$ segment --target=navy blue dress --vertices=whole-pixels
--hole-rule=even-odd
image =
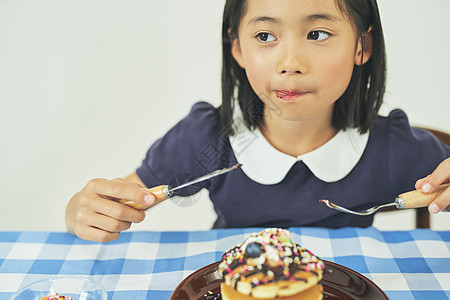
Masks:
[[[349,226],[367,227],[373,223],[373,215],[364,217],[341,213],[322,204],[317,200],[326,199],[352,209],[358,210],[394,201],[397,195],[413,189],[416,180],[430,174],[442,161],[450,156],[450,149],[426,131],[411,127],[404,112],[400,110],[394,110],[386,117],[378,117],[370,133],[368,141],[361,158],[348,175],[335,182],[326,182],[316,177],[302,161],[296,162],[281,181],[275,184],[261,184],[249,178],[241,168],[208,181],[180,190],[179,195],[186,196],[194,194],[203,188],[207,188],[217,214],[214,228],[246,227],[269,227],[316,226],[334,228]],[[220,168],[231,166],[237,162],[227,134],[220,124],[218,113],[214,107],[204,101],[195,104],[189,114],[160,139],[151,146],[136,173],[148,188],[164,184],[175,186]]]

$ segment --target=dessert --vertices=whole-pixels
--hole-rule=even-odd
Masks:
[[[322,299],[323,288],[320,283],[323,275],[324,264],[322,260],[314,255],[308,250],[293,242],[290,234],[287,230],[274,228],[270,228],[251,235],[242,243],[225,252],[222,257],[223,260],[219,266],[219,272],[222,278],[221,289],[223,299],[271,299],[276,298],[281,300],[300,299]]]
[[[215,293],[211,291],[209,291],[204,295],[202,300],[222,300],[222,297],[220,293]]]
[[[57,294],[42,297],[41,300],[74,300],[69,296],[65,296],[59,294],[59,293],[55,293]]]

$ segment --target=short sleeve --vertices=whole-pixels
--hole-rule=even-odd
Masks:
[[[192,108],[188,115],[178,123],[161,138],[154,143],[149,149],[141,165],[136,171],[139,177],[148,188],[160,185],[167,184],[173,187],[203,175],[209,171],[204,158],[205,152],[212,157],[220,155],[214,151],[221,135],[219,118],[215,108],[211,105],[205,102],[198,102]],[[194,187],[184,189],[180,195],[188,195],[196,192],[207,185],[209,183],[205,182]]]
[[[405,113],[401,110],[397,109],[392,111],[388,117],[387,132],[388,130],[388,162],[393,191],[399,193],[414,189],[415,181],[428,175],[438,166],[438,164],[450,156],[450,148],[441,142],[430,132],[422,129],[411,127]]]

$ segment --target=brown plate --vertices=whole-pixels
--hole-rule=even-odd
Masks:
[[[325,266],[324,276],[322,280],[322,284],[324,289],[324,299],[337,299],[348,300],[369,299],[374,300],[383,299],[389,299],[382,290],[370,280],[362,275],[350,269],[338,264],[324,260]],[[171,300],[202,300],[204,295],[209,291],[216,293],[220,293],[220,286],[221,280],[218,273],[218,266],[220,262],[216,262],[200,269],[191,274],[180,283],[171,295]]]

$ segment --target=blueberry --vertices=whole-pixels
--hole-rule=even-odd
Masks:
[[[250,258],[258,258],[261,254],[263,249],[261,244],[257,243],[258,242],[254,242],[248,244],[245,250],[246,252],[246,256]]]

